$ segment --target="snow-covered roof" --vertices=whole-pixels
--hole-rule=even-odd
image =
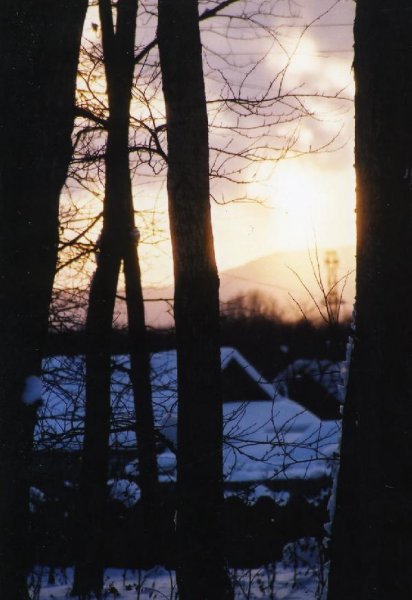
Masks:
[[[338,398],[339,394],[339,387],[341,383],[341,379],[342,363],[333,361],[326,359],[296,359],[287,366],[282,372],[278,374],[274,381],[275,386],[287,385],[289,381],[295,377],[306,375],[315,380],[332,394]]]
[[[277,375],[273,383],[276,392],[293,399],[324,420],[339,418],[339,406],[342,401],[343,375],[344,363],[336,362],[325,359],[297,359],[291,363],[281,372]]]
[[[274,395],[274,391],[273,384],[267,381],[250,363],[242,354],[232,347],[223,347],[221,350],[221,356],[222,370],[226,369],[232,361],[237,363],[251,379],[253,381],[257,384],[266,395],[268,399],[273,399]]]
[[[340,426],[336,421],[323,422],[300,405],[278,393],[274,394],[272,385],[265,381],[240,353],[233,349],[222,348],[222,368],[235,360],[266,393],[267,400],[224,403],[223,408],[225,424],[224,470],[226,479],[233,482],[260,481],[289,478],[296,479],[321,477],[330,473],[331,456],[336,452]],[[84,356],[59,356],[45,360],[43,383],[45,390],[43,397],[44,403],[39,412],[39,420],[35,433],[35,443],[38,450],[59,449],[72,451],[80,449],[82,444],[85,394],[84,383]],[[176,351],[154,353],[151,358],[153,402],[156,426],[173,447],[176,441],[177,404],[176,399]],[[136,445],[134,426],[134,409],[129,376],[130,363],[127,355],[113,356],[112,395],[112,423],[110,441],[112,448],[133,450]],[[174,479],[175,475],[173,460],[168,456],[160,460],[159,465],[167,468],[162,471],[162,480]]]
[[[226,444],[224,455],[224,468],[227,479],[231,481],[263,481],[273,479],[294,479],[317,478],[329,475],[332,457],[336,451],[339,431],[339,424],[335,422],[323,422],[296,403],[286,398],[279,397],[273,402],[267,402],[240,404],[234,403],[230,412],[230,405],[224,405]]]
[[[164,397],[169,398],[170,394],[177,396],[177,359],[176,350],[169,350],[162,352],[155,353],[151,355],[152,378],[152,384],[154,392],[154,396],[158,396],[160,400]],[[221,358],[222,372],[224,373],[232,364],[236,364],[258,387],[262,393],[264,398],[270,400],[274,398],[274,388],[250,363],[242,354],[232,347],[221,347]],[[129,368],[128,356],[118,357],[126,367],[124,368]]]

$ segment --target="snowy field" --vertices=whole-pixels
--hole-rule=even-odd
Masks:
[[[324,585],[326,568],[320,568],[318,549],[315,540],[311,539],[288,544],[284,549],[283,561],[268,565],[259,569],[231,569],[230,574],[235,590],[235,600],[320,600]],[[134,570],[108,569],[105,574],[105,584],[103,598],[109,600],[115,599],[128,600],[179,600],[174,572],[158,567],[149,570]],[[55,582],[51,585],[48,581],[50,570],[46,567],[36,567],[30,579],[32,600],[65,600],[69,598],[73,573],[72,569],[56,569],[54,573]]]
[[[314,600],[320,597],[318,582],[313,574],[306,569],[301,567],[296,571],[277,565],[276,572],[276,579],[273,581],[273,569],[244,570],[233,573],[236,578],[235,600]],[[106,573],[103,598],[109,600],[118,598],[125,600],[178,600],[178,596],[174,573],[165,570],[160,568],[147,571],[125,571],[117,569],[109,569]],[[36,580],[42,573],[42,585],[40,590],[32,589],[32,600],[65,600],[70,598],[70,583],[71,569],[65,574],[58,572],[55,585],[47,584],[47,569],[39,569],[36,574]]]

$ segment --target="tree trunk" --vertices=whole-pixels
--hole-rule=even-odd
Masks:
[[[156,549],[162,532],[157,530],[157,523],[159,519],[159,497],[155,431],[152,399],[150,354],[148,348],[140,267],[136,244],[129,236],[129,242],[126,246],[124,256],[124,266],[129,333],[131,342],[131,367],[130,376],[133,390],[136,424],[136,432],[139,468],[139,480],[143,518],[143,536],[142,543],[146,549],[145,554],[149,563],[156,562]],[[134,231],[133,213],[131,210],[131,222],[133,226],[129,231]]]
[[[111,365],[111,343],[112,323],[121,259],[120,255],[108,232],[107,237],[103,234],[98,264],[91,284],[86,329],[87,350],[86,355],[86,407],[84,441],[79,488],[76,557],[76,563],[72,595],[77,595],[81,598],[88,598],[93,593],[100,599],[103,585],[105,526],[111,404],[110,403]]]
[[[2,150],[0,161],[0,436],[1,443],[0,458],[0,596],[9,600],[23,600],[28,597],[26,581],[30,558],[28,547],[28,492],[33,430],[35,422],[35,406],[27,407],[21,402],[25,379],[31,375],[40,375],[43,343],[47,332],[48,314],[57,256],[58,234],[58,205],[72,151],[71,132],[73,127],[75,82],[81,33],[87,5],[86,0],[44,0],[41,5],[33,0],[5,0],[0,9],[0,78],[0,143]]]
[[[329,600],[351,599],[368,600],[411,597],[410,557],[412,553],[412,501],[412,313],[410,309],[412,228],[412,55],[410,39],[412,13],[410,0],[358,0],[355,25],[356,130],[355,147],[357,179],[357,269],[356,336],[349,394],[349,413],[344,431],[343,461],[338,493],[338,508],[329,589]],[[353,571],[355,561],[360,567]]]
[[[150,359],[145,343],[145,327],[143,301],[140,279],[140,270],[133,237],[134,223],[128,148],[129,114],[134,66],[134,44],[137,8],[137,0],[121,0],[117,7],[116,34],[114,29],[110,1],[100,0],[100,7],[109,107],[109,118],[106,157],[106,184],[102,233],[98,263],[91,287],[86,331],[88,340],[86,363],[86,405],[85,438],[79,496],[79,535],[73,594],[83,596],[93,593],[100,597],[103,584],[105,513],[109,449],[110,415],[111,344],[112,323],[121,261],[125,260],[126,290],[130,333],[133,338],[133,350],[131,356],[131,375],[135,400],[142,501],[150,510],[157,481],[157,472],[150,384]]]
[[[117,70],[119,58],[117,54],[117,35],[114,30],[110,0],[100,0],[99,6],[102,29],[103,48],[109,103],[109,114],[105,163],[105,193],[103,215],[103,226],[96,269],[91,286],[86,327],[87,346],[86,365],[86,411],[83,454],[78,501],[78,532],[75,573],[72,594],[85,598],[93,593],[101,598],[104,570],[104,551],[111,401],[110,387],[111,379],[111,341],[113,316],[122,256],[122,238],[125,234],[122,215],[129,177],[128,156],[129,105],[131,97],[122,94],[125,84]],[[122,32],[121,10],[128,1],[119,2],[117,25]],[[136,0],[131,2],[136,7]]]
[[[129,334],[131,339],[131,378],[134,400],[139,468],[139,481],[147,535],[146,543],[153,535],[149,532],[154,525],[153,512],[157,504],[157,488],[158,482],[150,371],[150,356],[146,338],[145,318],[140,266],[138,255],[133,202],[129,162],[128,132],[129,128],[129,113],[135,63],[134,56],[134,44],[136,29],[137,0],[124,0],[119,3],[116,35],[110,33],[109,12],[105,11],[107,18],[102,18],[104,32],[106,30],[105,48],[109,101],[111,113],[114,117],[113,127],[118,137],[115,156],[116,166],[112,164],[113,174],[116,167],[117,194],[113,193],[119,224],[119,244],[124,265]]]
[[[159,0],[158,40],[166,108],[168,147],[168,185],[169,209],[175,276],[175,297],[174,308],[176,328],[178,370],[178,481],[177,485],[178,501],[177,524],[178,554],[177,576],[180,600],[220,600],[229,596],[222,546],[223,477],[222,472],[222,411],[218,290],[219,284],[214,252],[209,198],[208,129],[198,18],[198,4],[196,0]]]

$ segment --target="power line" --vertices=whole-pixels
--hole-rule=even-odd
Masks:
[[[304,29],[306,28],[310,29],[315,28],[319,28],[342,27],[353,27],[353,23],[325,23],[323,24],[319,23],[317,24],[300,24],[302,25],[296,24],[283,24],[277,25],[277,27],[294,28],[300,28]]]
[[[247,282],[250,284],[254,284],[271,288],[280,290],[289,293],[291,290],[281,286],[274,284],[267,283],[244,277],[238,275],[230,274],[226,272],[222,272],[224,273],[221,273],[221,277],[223,276]],[[297,290],[293,290],[291,291],[295,291]]]
[[[295,28],[306,29],[310,30],[313,28],[323,28],[346,27],[353,27],[354,23],[352,22],[350,23],[328,23],[320,24],[322,23],[314,24],[278,24],[273,26],[273,29],[284,28]],[[228,29],[233,30],[251,30],[260,26],[264,26],[258,23],[254,22],[249,25],[214,26],[212,25],[208,31],[227,31]],[[145,31],[155,31],[158,27],[154,25],[145,25],[144,27]],[[206,28],[206,25],[203,25],[203,28]]]
[[[291,58],[298,56],[306,56],[315,57],[321,54],[342,53],[353,53],[353,48],[350,49],[332,49],[318,50],[314,52],[309,53],[302,51],[297,51],[292,54]],[[286,52],[274,51],[266,51],[244,52],[239,52],[233,51],[233,57],[252,56],[263,56],[267,55],[269,56],[274,55],[278,55],[287,57]]]

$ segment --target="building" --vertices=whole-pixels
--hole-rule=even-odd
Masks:
[[[266,483],[273,492],[301,483],[301,485],[325,482],[330,476],[340,433],[340,423],[334,419],[323,419],[312,399],[300,398],[299,402],[288,397],[294,389],[287,377],[283,382],[278,377],[274,384],[267,382],[238,351],[232,348],[221,348],[223,392],[224,434],[224,471],[227,490],[254,489]],[[44,399],[35,433],[35,449],[47,464],[47,456],[52,453],[69,465],[68,452],[74,460],[79,455],[82,446],[85,393],[84,382],[85,361],[82,356],[58,356],[44,360]],[[153,399],[155,422],[160,438],[158,461],[161,482],[174,481],[176,462],[174,452],[176,441],[177,413],[177,379],[176,350],[154,353],[151,358]],[[112,399],[112,423],[110,441],[113,457],[111,475],[115,481],[125,477],[131,480],[138,478],[134,424],[134,408],[129,377],[130,363],[127,355],[113,355]]]

